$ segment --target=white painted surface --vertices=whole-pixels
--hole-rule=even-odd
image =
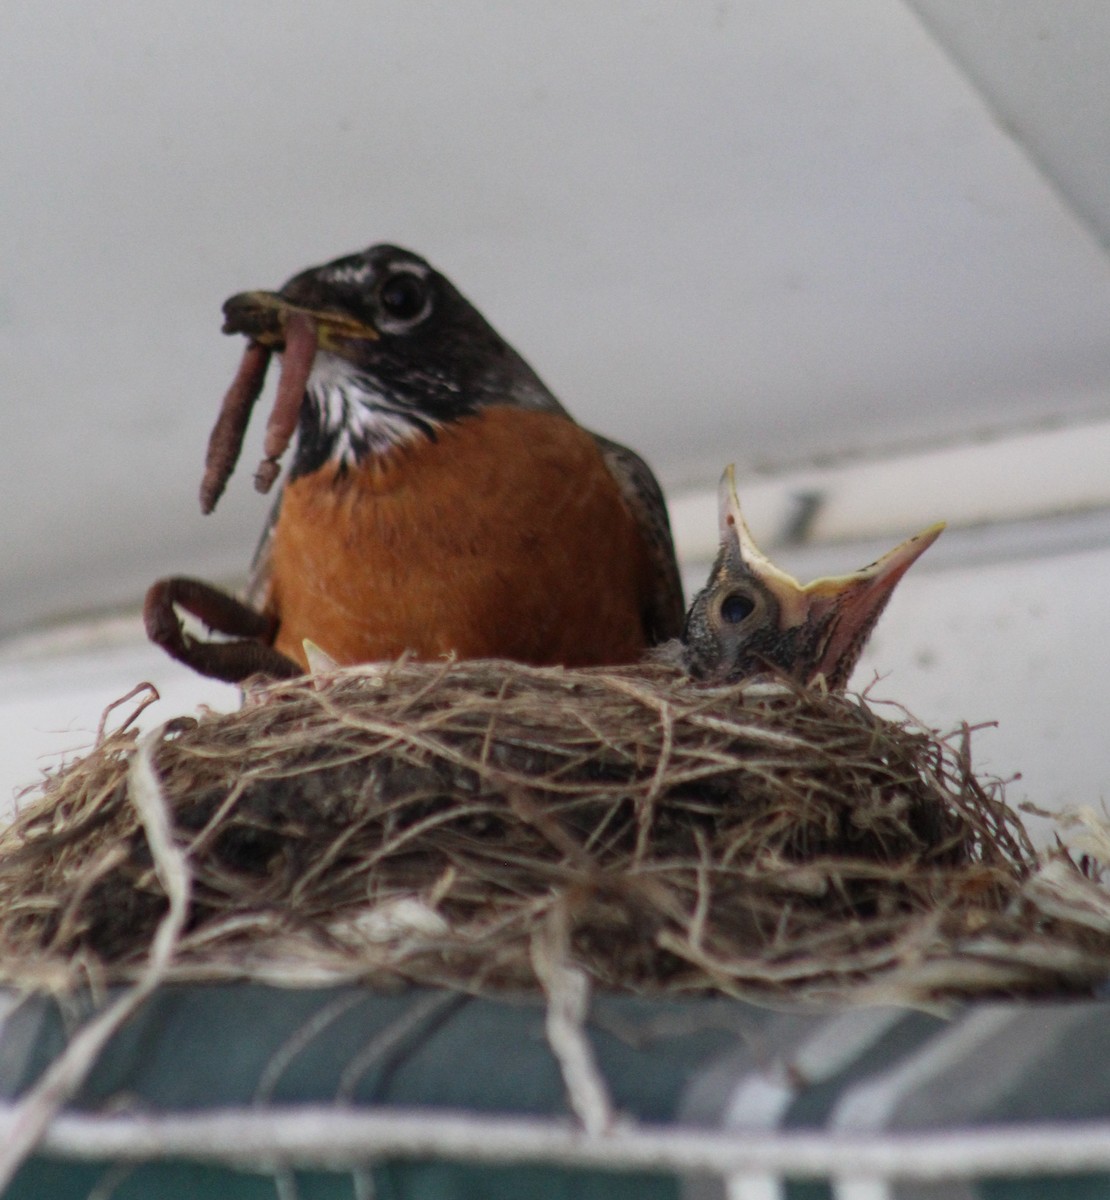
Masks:
[[[1110,159],[1110,71],[1106,70],[1110,48],[1110,5],[1100,0],[909,0],[932,34],[979,89],[996,114],[1001,127],[1045,173],[1066,200],[1105,245],[1110,245],[1110,190],[1105,166]]]
[[[870,690],[871,699],[887,698],[903,704],[925,723],[945,730],[997,720],[997,729],[985,729],[973,736],[973,758],[977,771],[1007,778],[1018,772],[1023,777],[1006,788],[1011,804],[1027,800],[1052,811],[1087,805],[1110,815],[1103,807],[1110,794],[1110,639],[1107,635],[1106,596],[1110,587],[1110,551],[1099,549],[1034,559],[981,564],[907,576],[883,618],[854,678],[855,687],[865,687],[876,671],[883,677]],[[1050,835],[1049,823],[1031,820],[1028,824],[1042,842]]]
[[[1041,518],[1073,518],[1110,509],[1110,422],[1102,421],[872,459],[847,461],[833,466],[737,476],[738,494],[747,520],[763,549],[773,553],[792,536],[823,551],[823,557],[835,557],[834,543],[872,538],[879,552],[941,519],[952,529],[993,528],[976,552],[988,556],[1003,538],[1008,523]],[[717,486],[671,494],[669,507],[677,546],[685,560],[712,559],[718,541]],[[1087,534],[1090,541],[1110,543],[1110,523],[1100,531]],[[802,530],[796,530],[802,500],[809,508]],[[1040,542],[1051,541],[1052,523],[1047,521]],[[947,558],[948,538],[939,554]],[[930,551],[930,564],[939,552]]]
[[[235,688],[195,676],[146,641],[138,615],[108,619],[13,641],[0,650],[0,815],[9,809],[23,789],[40,782],[43,773],[92,748],[105,709],[144,681],[154,685],[163,699],[146,709],[139,722],[144,728],[184,713],[192,713],[202,704],[226,712],[238,707],[239,697]],[[132,713],[141,701],[139,697],[123,704],[108,716],[108,728],[115,728]]]

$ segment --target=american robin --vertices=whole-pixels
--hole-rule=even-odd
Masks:
[[[288,675],[306,668],[306,638],[341,664],[414,656],[502,657],[533,664],[597,665],[635,662],[647,647],[678,635],[684,614],[681,587],[663,496],[651,470],[634,452],[578,426],[535,373],[444,276],[411,252],[385,244],[294,275],[279,291],[236,294],[224,305],[225,333],[247,335],[249,346],[210,443],[201,507],[210,512],[235,464],[251,405],[260,392],[270,352],[283,354],[283,369],[256,484],[265,491],[278,473],[277,461],[296,431],[291,467],[259,546],[244,603],[196,580],[163,580],[149,592],[145,615],[152,639],[203,673],[235,681],[256,670]],[[172,606],[177,602],[238,642],[203,642],[184,633]]]
[[[720,548],[705,588],[695,597],[687,617],[677,658],[696,678],[730,683],[767,670],[782,672],[807,685],[822,676],[829,690],[843,690],[894,588],[911,565],[939,536],[945,525],[933,525],[861,570],[845,576],[819,579],[804,586],[774,565],[757,547],[741,513],[732,466],[722,476],[719,492]]]

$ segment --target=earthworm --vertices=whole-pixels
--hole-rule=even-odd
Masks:
[[[252,341],[247,346],[235,377],[223,400],[219,415],[210,435],[200,490],[201,511],[206,515],[213,511],[237,462],[252,408],[263,387],[271,350]]]
[[[280,472],[280,459],[296,430],[303,397],[317,349],[316,327],[311,318],[300,312],[289,312],[285,324],[285,344],[278,390],[265,432],[264,457],[257,468],[254,480],[256,489],[264,494],[269,491]]]

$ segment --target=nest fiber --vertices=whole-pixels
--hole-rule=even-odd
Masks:
[[[551,947],[600,987],[654,993],[706,992],[802,1000],[854,994],[916,1000],[971,993],[1045,993],[1088,988],[1110,967],[1110,903],[1099,883],[1063,857],[1040,863],[998,787],[983,785],[970,769],[967,732],[945,741],[903,719],[885,719],[862,700],[768,683],[708,688],[662,666],[612,670],[537,669],[497,662],[400,663],[284,682],[250,691],[240,712],[175,719],[141,741],[130,730],[110,734],[88,755],[50,777],[0,838],[0,967],[8,982],[59,986],[137,976],[169,903],[135,795],[135,756],[144,753],[189,880],[189,907],[172,955],[171,979],[251,978],[310,984],[341,978],[445,984],[474,991],[534,987]]]

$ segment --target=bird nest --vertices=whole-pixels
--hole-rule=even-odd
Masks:
[[[309,984],[345,979],[445,984],[477,992],[543,984],[554,958],[584,973],[599,987],[674,994],[713,990],[751,998],[927,1000],[947,995],[1052,992],[1088,988],[1110,968],[1110,901],[1097,880],[1063,855],[1040,863],[998,784],[982,784],[970,768],[967,730],[945,741],[905,719],[885,719],[865,701],[769,682],[706,688],[666,667],[579,670],[537,669],[498,662],[398,663],[278,683],[250,691],[240,712],[178,718],[142,738],[127,729],[105,736],[90,754],[51,776],[0,837],[0,979],[54,987],[139,978],[175,895],[178,918],[163,977],[194,980],[236,977]]]

